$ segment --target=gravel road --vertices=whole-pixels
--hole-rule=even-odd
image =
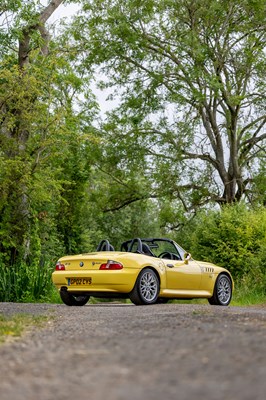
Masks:
[[[35,329],[18,340],[0,346],[0,400],[61,400],[65,399],[122,400],[226,400],[264,400],[266,396],[266,308],[217,307],[208,305],[178,304],[165,304],[139,307],[129,304],[107,303],[87,305],[83,307],[69,307],[62,305],[0,303],[0,313],[7,315],[15,313],[25,313],[51,315],[52,319],[41,329]]]

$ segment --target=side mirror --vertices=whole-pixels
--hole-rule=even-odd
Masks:
[[[186,252],[184,255],[185,264],[188,264],[189,261],[192,257],[190,253]]]

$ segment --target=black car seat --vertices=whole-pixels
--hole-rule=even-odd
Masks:
[[[149,247],[146,243],[142,243],[142,253],[149,256],[153,256],[154,258],[154,255],[151,251]]]
[[[114,247],[112,246],[108,240],[105,239],[101,241],[98,246],[96,250],[97,252],[100,251],[114,251]]]

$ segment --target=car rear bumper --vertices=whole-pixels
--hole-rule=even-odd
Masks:
[[[124,269],[120,271],[85,270],[81,271],[69,270],[71,271],[55,271],[52,275],[52,281],[59,291],[62,287],[67,288],[68,291],[74,293],[96,293],[100,292],[113,293],[128,293],[132,291],[139,271],[135,269]]]

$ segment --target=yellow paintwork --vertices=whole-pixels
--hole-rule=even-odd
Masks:
[[[157,271],[160,282],[160,292],[159,297],[174,298],[207,298],[212,296],[215,283],[217,277],[221,272],[225,272],[230,276],[233,284],[233,279],[227,270],[209,263],[192,260],[187,261],[183,260],[177,261],[158,258],[145,255],[127,252],[99,252],[62,257],[58,261],[65,265],[65,271],[57,271],[53,272],[52,277],[53,282],[57,288],[66,287],[69,292],[77,293],[96,294],[112,294],[127,294],[131,292],[134,286],[139,273],[143,268],[150,267]],[[123,264],[123,269],[119,270],[99,270],[101,264],[109,260],[113,260]],[[83,279],[79,285],[70,285],[71,278],[79,278]],[[81,268],[80,264],[81,262],[85,264]]]

